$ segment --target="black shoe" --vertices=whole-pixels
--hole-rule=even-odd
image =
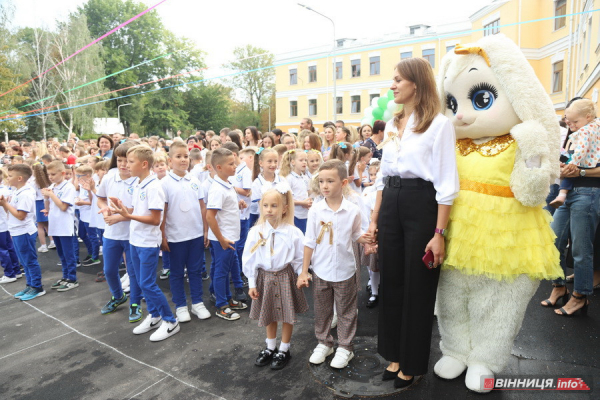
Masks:
[[[369,296],[371,296],[372,292],[371,286],[369,283],[366,287],[366,290]]]
[[[279,370],[285,367],[290,359],[291,359],[291,355],[289,351],[289,350],[285,352],[279,351],[273,356],[273,359],[270,368],[273,370]]]
[[[397,389],[404,388],[410,386],[414,381],[414,377],[408,380],[401,379],[397,375],[394,380],[394,387]]]
[[[386,369],[383,371],[382,381],[386,381],[393,380],[396,378],[399,371],[400,370],[394,371],[390,371]]]
[[[273,350],[266,348],[260,352],[256,360],[255,361],[255,366],[262,367],[267,365],[270,364],[276,351],[275,349]]]
[[[87,255],[83,260],[82,263],[85,263],[91,260],[92,260],[92,256],[91,255]]]
[[[242,302],[246,302],[248,299],[247,295],[246,294],[243,289],[244,288],[235,288],[235,296],[234,294],[235,300]]]
[[[204,281],[209,279],[209,276],[208,271],[207,273],[206,271],[202,273],[202,280]]]
[[[371,297],[367,302],[366,307],[369,308],[374,308],[378,303],[378,295],[371,295]]]
[[[558,302],[558,301],[562,301],[563,306],[567,304],[569,297],[570,293],[569,293],[568,289],[565,288],[565,294],[557,299],[554,304],[549,300],[551,299],[547,299],[541,302],[541,305],[545,307],[555,307]],[[564,287],[566,286],[562,285],[557,285],[553,284],[553,287],[559,288]]]

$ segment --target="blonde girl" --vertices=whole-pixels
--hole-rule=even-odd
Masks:
[[[222,146],[222,143],[220,137],[214,136],[210,141],[210,150],[213,151]]]
[[[349,184],[352,189],[359,194],[361,193],[364,183],[369,182],[369,177],[367,167],[372,157],[372,152],[367,148],[362,146],[357,148],[353,148],[353,156],[354,156],[348,166],[348,173],[353,176],[354,180],[349,180]]]
[[[307,156],[307,169],[306,174],[309,179],[312,179],[317,172],[320,166],[323,162],[323,158],[320,151],[315,149],[306,150]]]
[[[266,191],[260,203],[261,215],[257,223],[249,232],[242,258],[243,271],[249,282],[249,294],[253,301],[249,317],[258,321],[258,325],[266,327],[266,348],[260,352],[254,363],[260,367],[268,365],[275,371],[284,368],[291,358],[290,349],[291,338],[297,313],[305,313],[309,308],[302,291],[296,285],[298,274],[302,267],[304,234],[294,225],[294,212],[292,191],[285,182],[280,182],[272,189]],[[276,343],[278,322],[282,322],[282,332],[281,343],[276,351]]]
[[[305,174],[307,162],[307,154],[299,150],[288,150],[284,155],[281,163],[280,176],[286,179],[292,190],[295,208],[294,213],[294,224],[304,233],[306,229],[306,225],[308,214],[308,210],[312,204],[312,200],[308,195],[308,180]]]
[[[335,125],[327,125],[324,129],[323,141],[322,152],[324,161],[328,161],[332,146],[335,142]]]
[[[254,159],[251,193],[251,199],[249,224],[251,228],[255,224],[259,217],[259,202],[262,198],[262,194],[271,188],[282,180],[277,173],[278,164],[279,158],[276,150],[269,148],[259,148],[256,152]]]

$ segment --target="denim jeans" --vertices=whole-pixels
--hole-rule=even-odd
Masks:
[[[555,208],[549,205],[549,203],[555,199],[558,196],[559,192],[559,185],[557,184],[553,184],[551,185],[550,186],[550,190],[548,195],[546,199],[546,206],[544,206],[544,209],[550,212],[551,215],[555,215],[554,214],[556,210]]]
[[[574,284],[574,291],[581,295],[593,295],[593,262],[594,250],[593,246],[596,230],[600,221],[600,188],[586,187],[576,187],[569,192],[565,204],[558,209],[554,215],[554,220],[551,225],[557,237],[555,243],[561,255],[561,265],[565,265],[566,247],[570,231],[571,238],[575,277]],[[552,283],[564,285],[564,278],[559,278]]]

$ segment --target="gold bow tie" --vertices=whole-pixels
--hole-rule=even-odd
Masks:
[[[257,242],[251,249],[252,254],[253,253],[261,246],[265,246],[267,243],[267,239],[264,238],[261,232],[259,232],[260,239]],[[274,254],[273,247],[272,245],[271,247],[271,255],[273,255]]]
[[[332,222],[328,222],[326,223],[323,221],[321,221],[321,229],[318,237],[316,243],[320,244],[322,240],[325,233],[325,232],[329,231],[329,244],[333,246],[333,237]]]
[[[379,150],[383,149],[387,143],[397,138],[399,139],[400,137],[398,133],[390,131],[387,135],[388,137],[377,146],[378,151]]]

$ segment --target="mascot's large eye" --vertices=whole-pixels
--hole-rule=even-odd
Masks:
[[[456,98],[452,95],[451,94],[447,94],[446,97],[446,103],[447,109],[451,110],[453,113],[454,115],[455,113],[456,115],[458,106]]]
[[[473,108],[478,111],[485,110],[489,109],[491,107],[498,95],[497,89],[494,86],[487,83],[481,83],[474,86],[469,90],[468,98],[472,101]]]

